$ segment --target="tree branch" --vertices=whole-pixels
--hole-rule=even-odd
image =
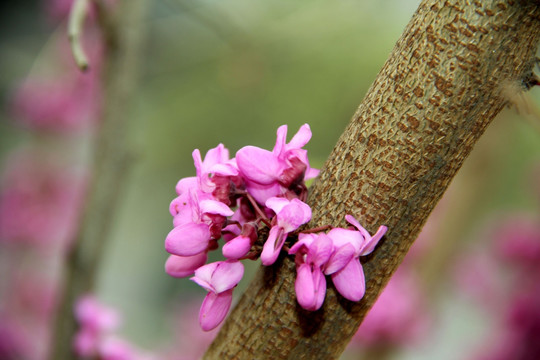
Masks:
[[[73,56],[77,66],[83,72],[87,70],[89,65],[87,57],[82,47],[81,41],[84,22],[88,8],[88,0],[75,0],[71,9],[68,22],[68,36]]]
[[[72,351],[72,337],[77,327],[73,314],[73,306],[79,295],[92,291],[105,244],[108,238],[124,184],[127,167],[130,161],[130,155],[125,141],[130,114],[127,110],[136,86],[142,36],[141,20],[145,7],[145,0],[131,0],[118,3],[116,10],[120,16],[114,21],[107,19],[100,19],[103,24],[108,24],[104,35],[106,46],[103,101],[104,107],[99,129],[93,148],[92,178],[86,198],[84,212],[78,236],[68,254],[64,267],[63,292],[56,320],[51,359],[71,359],[76,357]],[[110,12],[106,13],[102,12],[100,16],[111,16]]]
[[[345,226],[344,214],[352,214],[370,231],[385,223],[390,229],[381,244],[364,262],[367,289],[365,297],[358,303],[348,302],[330,287],[322,309],[316,312],[303,311],[296,302],[294,288],[295,271],[294,261],[286,257],[274,266],[260,269],[252,283],[227,320],[218,336],[206,354],[204,359],[277,359],[299,359],[308,358],[333,359],[338,358],[417,236],[426,219],[486,127],[509,100],[503,95],[507,83],[522,89],[531,76],[540,35],[540,8],[533,1],[445,1],[425,0],[420,5],[362,103],[335,147],[311,191],[309,202],[314,210],[311,226],[329,224]]]

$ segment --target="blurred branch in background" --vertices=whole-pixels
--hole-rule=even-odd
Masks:
[[[74,304],[78,297],[93,290],[96,276],[106,242],[109,238],[115,216],[123,191],[132,155],[125,140],[130,117],[129,105],[135,91],[141,57],[141,50],[143,35],[142,19],[145,12],[146,0],[121,1],[114,10],[106,13],[100,12],[100,16],[117,16],[113,21],[107,22],[115,25],[106,29],[104,86],[103,101],[103,112],[97,135],[93,145],[93,164],[90,170],[92,177],[84,206],[81,225],[75,242],[70,250],[63,272],[64,280],[62,288],[63,294],[58,312],[51,359],[68,359],[74,357],[72,349],[72,337],[76,329],[75,319],[73,314]]]
[[[82,33],[85,19],[88,9],[88,0],[75,0],[72,6],[68,22],[68,36],[70,43],[73,56],[77,65],[81,71],[86,71],[89,65],[87,57],[82,46]]]

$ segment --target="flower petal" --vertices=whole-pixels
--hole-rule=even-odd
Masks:
[[[243,176],[252,181],[262,184],[269,184],[276,181],[277,177],[281,171],[281,164],[273,153],[257,147],[251,146],[246,146],[237,151],[236,158],[238,167]]]
[[[276,142],[272,152],[275,156],[279,156],[281,153],[285,151],[286,139],[288,129],[287,125],[281,125],[277,130]]]
[[[208,169],[209,173],[210,173],[223,176],[237,176],[238,174],[238,170],[233,166],[229,164],[216,164],[214,165]]]
[[[315,268],[313,274],[315,289],[315,302],[313,310],[319,310],[322,305],[324,301],[326,292],[326,279],[320,268]]]
[[[229,259],[239,259],[248,253],[252,246],[250,238],[245,236],[238,236],[224,244],[222,248],[222,252],[225,257]]]
[[[351,230],[340,228],[335,228],[330,230],[327,235],[331,238],[335,247],[341,247],[347,244],[349,244],[353,246],[355,250],[355,255],[359,257],[361,248],[364,242],[364,238],[359,231]]]
[[[238,261],[234,260],[229,260],[227,261],[223,261],[217,262],[218,264],[213,274],[212,273],[211,283],[216,293],[221,293],[225,291],[229,290],[233,288],[239,283],[243,276],[244,272],[244,267],[242,263]]]
[[[285,206],[290,205],[291,201],[285,198],[281,197],[273,197],[268,199],[265,203],[266,207],[270,208],[271,209],[277,214],[281,212]]]
[[[298,131],[287,145],[287,150],[292,149],[299,149],[301,148],[308,143],[312,136],[312,133],[310,129],[310,127],[307,123],[303,125],[302,125]]]
[[[199,204],[201,214],[207,213],[210,214],[216,214],[224,216],[231,216],[235,213],[227,205],[219,201],[211,200],[202,200]]]
[[[351,261],[355,254],[355,248],[350,244],[346,244],[336,249],[328,261],[324,272],[326,275],[330,275],[342,269]]]
[[[304,246],[307,248],[309,248],[313,242],[318,236],[319,235],[309,233],[307,234],[300,233],[298,242],[297,242],[290,248],[289,253],[290,255],[295,254],[299,251],[302,246]]]
[[[261,184],[251,181],[245,180],[246,189],[253,197],[259,204],[265,204],[268,199],[279,195],[283,192],[282,188],[278,182],[274,182],[269,184]]]
[[[165,243],[165,247],[166,251],[172,254],[182,256],[193,256],[205,251],[207,249],[210,238],[210,233],[208,225],[202,224],[189,223],[184,225],[176,227],[168,234]]]
[[[371,236],[367,230],[363,227],[360,224],[352,215],[346,215],[345,218],[348,222],[358,229],[358,230],[366,240],[371,239]]]
[[[320,170],[313,168],[309,167],[306,171],[304,178],[304,180],[309,180],[314,178],[318,176],[320,172]]]
[[[387,230],[387,226],[380,226],[376,233],[373,237],[370,236],[369,240],[364,243],[360,251],[360,255],[367,255],[371,253],[374,249],[378,243],[381,238],[383,237]]]
[[[320,267],[327,262],[332,254],[333,246],[332,241],[325,233],[321,233],[314,242],[310,246],[308,255],[311,261],[316,267]]]
[[[229,160],[229,152],[227,148],[221,143],[215,148],[209,149],[206,154],[204,160],[204,164],[205,168],[209,168],[216,164],[224,163]]]
[[[308,205],[297,199],[293,199],[290,204],[284,207],[277,215],[277,223],[283,228],[286,233],[288,233],[295,230],[302,225],[308,222],[311,218],[311,209]]]
[[[176,187],[176,191],[178,195],[187,194],[193,189],[197,189],[198,185],[198,182],[197,177],[188,177],[182,179],[177,183]]]
[[[358,259],[352,259],[342,270],[332,274],[332,280],[336,288],[341,295],[347,299],[353,301],[359,301],[364,296],[365,290],[365,281],[363,269]]]
[[[286,237],[285,233],[284,233],[282,228],[275,226],[270,229],[268,238],[263,246],[263,250],[260,256],[261,261],[263,265],[268,266],[273,264],[277,259]]]
[[[170,255],[165,264],[165,270],[167,274],[174,277],[181,278],[189,276],[193,274],[197,269],[205,264],[207,260],[207,252],[202,252],[196,255],[184,257],[185,256]]]
[[[295,290],[298,303],[306,310],[311,310],[316,305],[315,288],[313,281],[313,277],[311,272],[310,265],[306,264],[301,264],[297,269],[297,276],[295,282]]]
[[[230,308],[232,301],[232,295],[233,289],[217,294],[209,291],[202,304],[199,315],[199,322],[203,331],[209,331],[217,327],[225,318]]]
[[[213,262],[200,267],[195,271],[195,275],[190,279],[205,289],[210,292],[216,292],[214,287],[212,278],[215,271],[219,265],[219,262]]]

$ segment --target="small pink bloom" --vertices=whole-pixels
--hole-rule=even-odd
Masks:
[[[231,191],[240,183],[237,178],[239,173],[237,167],[235,159],[229,159],[229,151],[225,148],[223,144],[219,144],[216,148],[210,149],[207,153],[203,162],[199,149],[195,149],[192,154],[196,170],[198,182],[201,190],[206,193],[210,193],[218,200],[228,205],[231,203]]]
[[[310,168],[306,150],[300,149],[311,139],[311,131],[308,124],[304,124],[287,145],[286,140],[287,126],[283,125],[278,129],[276,143],[272,152],[253,146],[247,146],[239,150],[236,155],[236,160],[241,176],[245,178],[246,188],[259,203],[263,204],[271,197],[283,196],[290,198],[295,197],[304,198],[306,190],[303,184],[304,179],[310,179],[318,175],[318,170]]]
[[[242,264],[238,261],[228,260],[230,261],[221,261],[208,264],[201,267],[195,271],[195,276],[190,279],[195,282],[207,290],[208,293],[203,302],[199,316],[199,321],[202,329],[206,331],[212,330],[222,322],[227,314],[232,302],[232,293],[233,289],[239,282],[243,276],[244,268]]]
[[[81,356],[96,356],[100,343],[106,334],[117,328],[120,322],[119,315],[112,309],[105,306],[100,303],[91,295],[86,295],[79,299],[75,306],[75,316],[79,324],[79,330],[75,335],[73,344],[75,352]]]
[[[356,227],[357,231],[353,230],[337,228],[331,230],[327,235],[334,241],[334,246],[339,247],[349,245],[355,249],[354,256],[346,265],[342,267],[343,255],[336,257],[335,261],[340,261],[339,267],[335,266],[329,266],[326,274],[331,275],[333,283],[340,294],[351,301],[358,301],[364,296],[365,290],[365,280],[363,270],[358,257],[370,254],[387,230],[387,226],[381,226],[373,237],[359,223],[355,218],[350,215],[346,215],[346,220]],[[341,270],[335,270],[341,266]]]
[[[262,264],[268,266],[274,264],[289,233],[297,229],[302,225],[308,222],[311,218],[311,210],[308,205],[297,199],[290,200],[283,198],[274,197],[267,200],[266,206],[274,211],[276,214],[272,222],[273,225],[270,231],[268,238],[265,243],[260,257]]]
[[[195,224],[197,223],[190,223],[175,227],[167,236],[165,242],[165,247],[166,251],[172,254],[180,256],[193,256],[205,252],[208,248],[211,237],[209,226],[203,223]]]
[[[175,215],[175,219],[180,216],[182,220],[176,223],[180,224],[170,231],[165,241],[165,248],[169,253],[180,256],[193,256],[205,251],[209,248],[211,240],[216,240],[221,237],[221,233],[227,217],[235,214],[228,206],[221,202],[209,199],[200,199],[193,190],[188,199],[187,197],[178,203],[171,204],[171,212],[181,209],[179,213]],[[190,213],[184,215],[182,211]],[[189,219],[189,214],[191,215],[191,222]],[[185,204],[185,208],[181,208]]]
[[[295,290],[298,302],[304,309],[312,311],[318,310],[321,307],[325,297],[326,289],[326,280],[323,271],[324,267],[332,255],[333,245],[331,240],[326,234],[322,233],[317,235],[309,234],[300,234],[298,242],[290,249],[289,254],[296,254],[295,260],[297,268],[297,277],[295,283]]]
[[[507,261],[514,262],[518,264],[538,266],[540,259],[540,220],[530,215],[522,214],[524,215],[514,215],[496,225],[493,233],[496,243],[496,249],[500,257]]]
[[[229,259],[239,259],[246,255],[250,250],[252,246],[257,239],[257,227],[255,223],[246,223],[242,228],[241,234],[234,238],[230,240],[223,246],[222,251],[224,256]]]
[[[319,170],[310,167],[306,150],[302,149],[309,141],[312,135],[310,128],[308,124],[303,124],[288,144],[286,143],[287,129],[286,125],[279,127],[277,131],[277,137],[273,152],[279,159],[287,165],[287,169],[292,169],[296,176],[289,176],[288,178],[282,174],[281,181],[285,181],[285,184],[290,184],[296,181],[301,176],[302,179],[308,180],[314,178],[319,174]],[[300,163],[296,162],[295,159],[300,161]]]
[[[102,304],[94,297],[90,295],[86,295],[78,300],[75,306],[75,316],[81,325],[88,328],[100,331],[107,331],[116,329],[120,323],[120,318],[117,312],[113,309]]]
[[[30,79],[21,84],[13,96],[12,110],[18,122],[33,129],[60,132],[67,132],[87,129],[96,119],[100,110],[100,86],[96,72],[82,74],[73,67],[67,76],[53,79]]]

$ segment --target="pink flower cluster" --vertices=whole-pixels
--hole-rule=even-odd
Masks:
[[[326,293],[326,280],[324,275],[330,275],[335,287],[342,296],[351,301],[359,301],[365,294],[365,282],[363,270],[358,257],[370,254],[387,230],[386,226],[381,226],[375,235],[371,236],[358,222],[352,215],[346,215],[345,219],[357,229],[334,228],[327,233],[311,234],[299,234],[299,241],[291,247],[289,254],[295,254],[295,261],[297,268],[297,275],[295,286],[298,302],[305,309],[314,311],[321,307]]]
[[[150,360],[154,358],[138,350],[133,345],[121,338],[114,336],[113,333],[120,325],[120,316],[115,310],[104,305],[91,295],[87,295],[80,298],[75,305],[75,316],[80,328],[75,335],[73,346],[76,354],[82,358],[109,360]]]
[[[304,181],[316,177],[319,171],[311,168],[305,147],[312,135],[309,125],[304,124],[287,144],[287,125],[282,125],[277,131],[277,140],[272,151],[252,146],[243,147],[236,153],[236,157],[231,159],[228,151],[222,144],[208,151],[203,161],[198,149],[192,152],[197,176],[181,179],[176,186],[177,196],[170,205],[174,228],[165,239],[165,248],[171,254],[165,265],[166,272],[173,277],[186,277],[195,274],[191,279],[208,291],[199,315],[199,321],[203,330],[208,331],[218,326],[226,316],[231,305],[233,290],[243,276],[244,268],[240,260],[260,257],[262,264],[268,266],[275,263],[287,239],[311,219],[311,208],[304,202],[307,197],[307,188]],[[300,240],[288,253],[297,255],[298,277],[296,289],[299,303],[308,310],[316,310],[322,305],[326,288],[325,275],[330,275],[341,293],[348,299],[358,301],[364,294],[364,281],[362,269],[358,257],[372,251],[378,241],[385,233],[387,227],[381,227],[373,237],[351,216],[346,219],[358,229],[333,229],[327,234],[300,234]],[[224,238],[222,253],[226,260],[207,264],[208,252],[217,249],[219,238]],[[259,232],[265,224],[269,229],[268,236],[262,247],[262,252],[258,246]]]

